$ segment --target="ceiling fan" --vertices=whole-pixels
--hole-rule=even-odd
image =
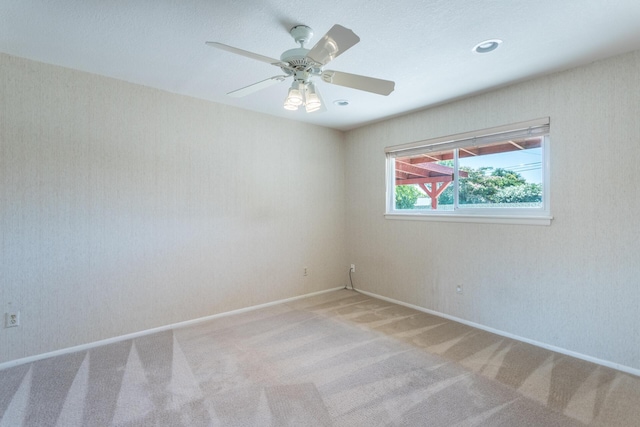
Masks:
[[[290,110],[296,110],[303,105],[308,113],[323,109],[323,104],[320,95],[312,81],[313,77],[320,77],[324,82],[387,96],[394,90],[395,82],[332,70],[324,70],[325,65],[359,42],[360,38],[351,30],[337,24],[329,30],[313,48],[307,49],[303,46],[313,37],[313,31],[310,27],[303,25],[294,26],[289,32],[300,47],[285,51],[278,59],[265,56],[216,42],[206,41],[207,45],[273,65],[282,69],[285,75],[278,75],[231,92],[226,95],[234,97],[242,97],[281,82],[293,76],[293,82],[284,103],[284,108]]]

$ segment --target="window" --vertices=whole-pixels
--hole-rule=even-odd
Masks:
[[[385,148],[387,163],[387,218],[420,219],[448,221],[493,222],[549,225],[551,220],[549,205],[549,119],[545,118],[528,122]]]

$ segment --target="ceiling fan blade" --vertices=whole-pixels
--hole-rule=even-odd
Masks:
[[[332,27],[312,49],[307,53],[307,57],[319,64],[323,66],[359,42],[360,38],[351,30],[337,24]]]
[[[288,76],[282,75],[276,76],[270,78],[239,89],[235,90],[226,94],[229,96],[239,98],[250,94],[284,81]]]
[[[282,62],[278,59],[272,58],[251,52],[220,43],[216,42],[206,41],[206,45],[210,46],[243,56],[260,61],[279,66]]]
[[[383,95],[388,95],[395,89],[395,82],[364,76],[336,71],[326,70],[321,75],[323,81],[329,83]]]

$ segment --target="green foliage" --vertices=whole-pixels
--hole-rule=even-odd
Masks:
[[[541,195],[542,193],[542,186],[539,184],[527,183],[527,184],[501,188],[494,198],[495,203],[503,203],[540,202],[542,199]]]
[[[414,185],[401,185],[395,187],[395,201],[396,209],[413,209],[416,202],[419,197],[425,197],[425,194]]]
[[[453,192],[453,184],[451,184],[442,192],[438,198],[438,204],[441,205],[453,205],[454,202],[453,197],[454,193]]]
[[[462,170],[468,173],[468,177],[459,179],[459,204],[517,203],[530,202],[540,202],[542,198],[542,186],[538,184],[528,183],[519,173],[501,168],[483,167],[476,169],[463,166]],[[439,197],[439,204],[453,204],[453,187],[449,186]]]

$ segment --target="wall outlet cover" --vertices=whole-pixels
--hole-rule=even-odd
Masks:
[[[12,311],[14,312],[9,312],[5,313],[5,327],[8,328],[12,327],[16,327],[20,325],[20,312],[18,311]]]

